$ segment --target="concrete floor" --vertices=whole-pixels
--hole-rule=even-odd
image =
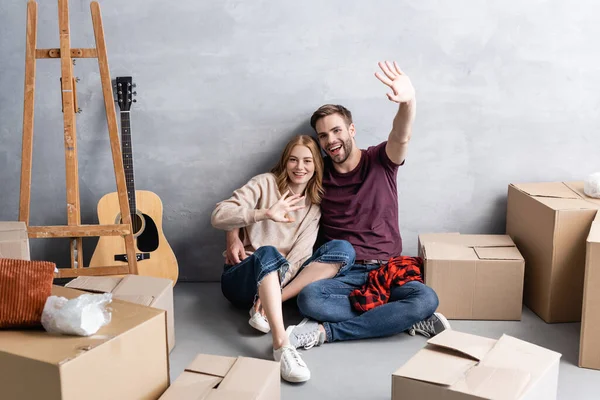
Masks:
[[[303,358],[311,370],[312,378],[306,383],[293,385],[282,381],[282,400],[306,399],[356,399],[389,400],[391,395],[391,374],[426,344],[426,338],[421,336],[411,337],[405,333],[390,338],[332,343],[303,352]],[[272,359],[270,334],[264,335],[248,326],[248,312],[235,309],[222,297],[219,283],[178,283],[175,288],[175,318],[176,346],[171,355],[171,377],[175,380],[197,353],[205,353],[232,356],[240,355],[259,358]],[[547,324],[525,307],[522,322],[490,321],[451,321],[453,329],[497,339],[504,333],[562,353],[559,378],[558,400],[582,399],[600,399],[600,371],[577,368],[580,327],[579,323],[557,324]],[[301,317],[293,304],[284,304],[285,325],[298,323]]]

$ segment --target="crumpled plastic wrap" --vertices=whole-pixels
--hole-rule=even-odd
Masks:
[[[584,183],[584,193],[588,196],[596,198],[600,198],[600,172],[598,172],[588,176]]]
[[[112,294],[108,293],[102,294],[84,294],[69,300],[63,297],[57,296],[50,296],[46,301],[42,315],[41,322],[46,331],[50,333],[83,336],[89,336],[94,334],[103,326],[109,323],[111,319],[111,313],[107,306],[112,300]]]

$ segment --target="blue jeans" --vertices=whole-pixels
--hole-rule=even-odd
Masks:
[[[407,330],[414,324],[431,316],[438,307],[438,298],[434,290],[417,281],[412,281],[400,286],[393,287],[388,303],[382,305],[363,313],[354,310],[349,299],[349,294],[354,290],[362,287],[366,283],[369,270],[378,269],[379,265],[366,265],[354,264],[344,273],[333,278],[314,282],[308,285],[298,294],[297,303],[301,313],[306,316],[322,323],[326,332],[327,340],[331,342],[336,341],[380,337],[393,335]]]
[[[264,246],[259,248],[250,256],[236,265],[225,265],[221,280],[221,286],[223,294],[234,306],[242,308],[250,308],[254,303],[258,290],[258,285],[267,274],[277,271],[281,280],[289,268],[289,263],[274,246]],[[342,274],[354,264],[355,254],[353,247],[349,242],[342,240],[332,240],[323,245],[307,260],[303,264],[299,272],[307,265],[314,261],[326,263],[342,263],[338,275]]]

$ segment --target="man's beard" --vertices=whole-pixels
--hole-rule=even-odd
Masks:
[[[345,162],[349,157],[351,153],[353,146],[351,137],[345,141],[342,142],[342,146],[344,153],[344,157],[340,160],[336,160],[338,159],[334,158],[336,156],[330,156],[333,162],[339,164],[341,164]]]

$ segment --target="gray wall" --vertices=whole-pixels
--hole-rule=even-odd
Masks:
[[[408,161],[399,174],[401,228],[408,256],[415,253],[418,232],[504,233],[507,183],[514,182],[584,179],[591,172],[600,171],[598,130],[600,101],[600,50],[598,46],[600,4],[591,0],[568,4],[563,1],[346,1],[198,1],[102,0],[102,8],[112,76],[132,74],[138,84],[139,102],[133,106],[132,119],[137,188],[155,191],[165,203],[165,233],[178,258],[182,280],[217,280],[220,272],[224,235],[210,227],[209,217],[214,205],[251,177],[272,167],[284,143],[294,134],[311,131],[307,119],[315,108],[326,102],[342,103],[354,112],[360,147],[378,143],[387,137],[396,108],[385,96],[386,88],[373,77],[379,59],[397,59],[418,90],[418,115]],[[0,4],[0,220],[16,220],[18,214],[26,1],[8,0]],[[38,61],[31,224],[66,224],[64,171],[58,61]],[[115,189],[96,60],[79,60],[74,71],[80,77],[79,98],[83,111],[78,120],[82,213],[84,222],[96,223],[95,206],[101,195]],[[93,47],[94,42],[88,1],[71,1],[72,47]],[[58,46],[56,2],[48,0],[40,3],[38,48]],[[67,249],[64,240],[33,239],[33,256],[65,263]]]

